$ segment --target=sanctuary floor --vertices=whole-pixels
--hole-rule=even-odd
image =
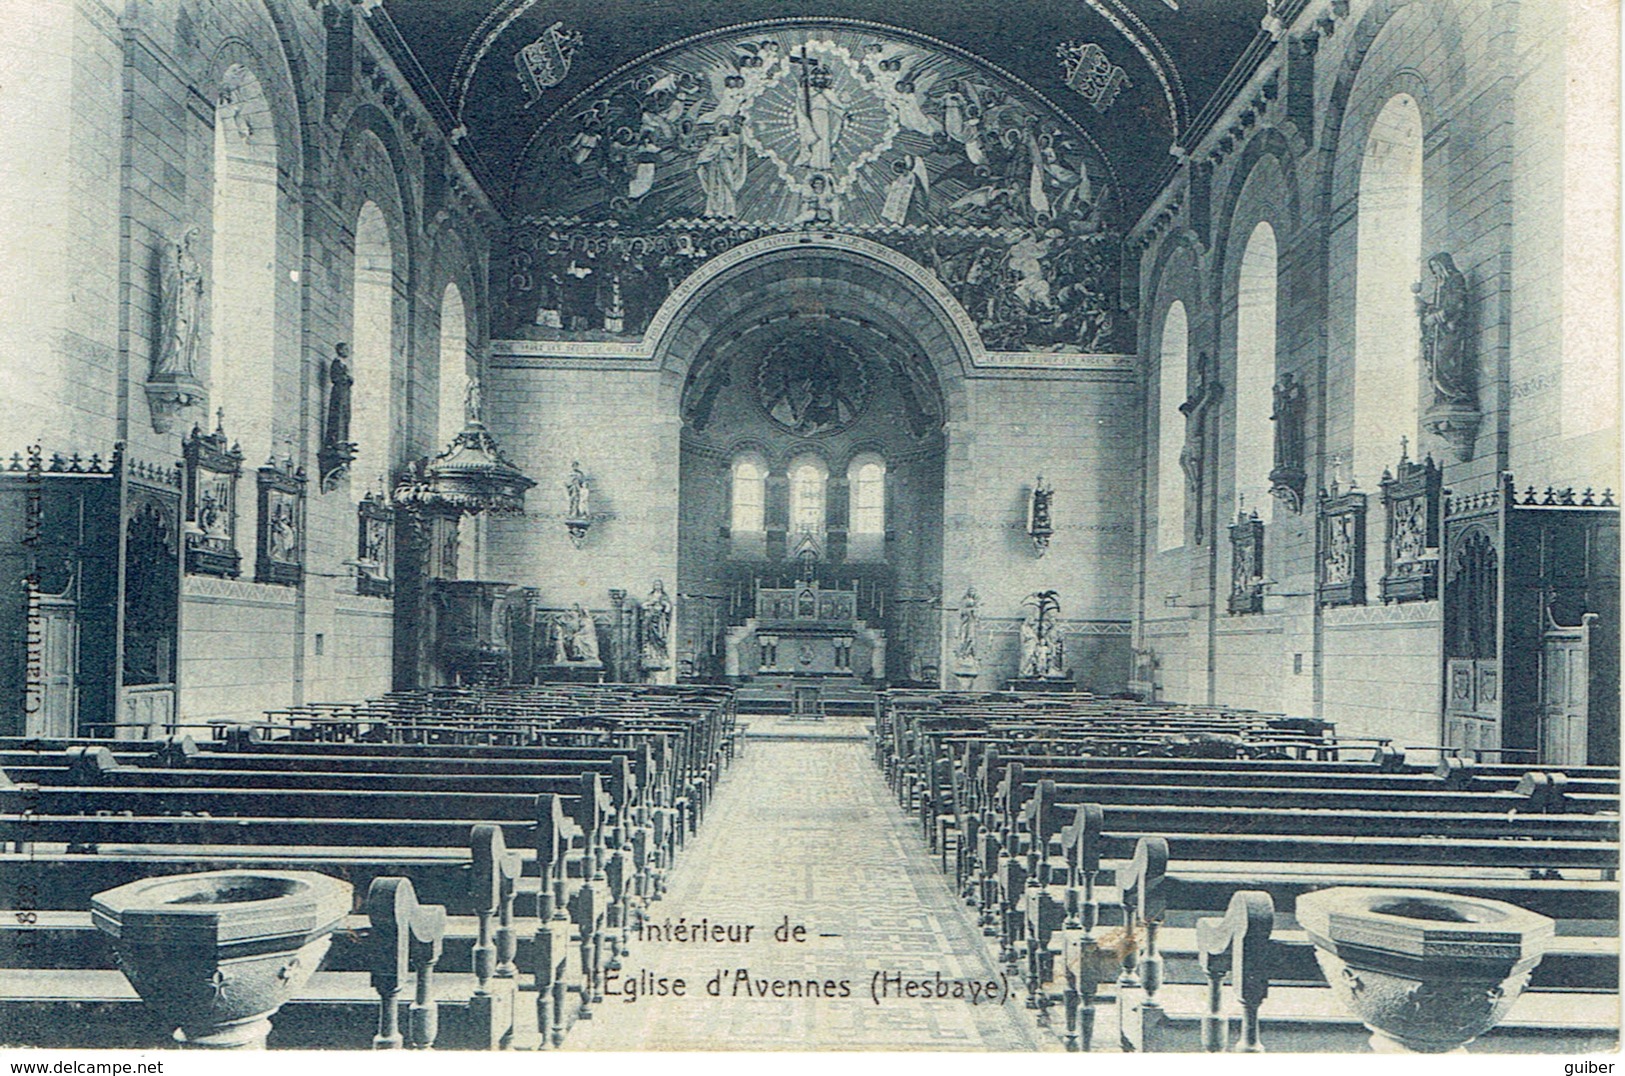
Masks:
[[[620,990],[571,1031],[564,1048],[573,1050],[1031,1050],[1056,1048],[1054,1035],[1041,1035],[1012,980],[1013,999],[965,1000],[964,994],[1003,982],[971,915],[930,860],[918,831],[897,806],[863,744],[843,739],[752,739],[717,791],[702,828],[674,868],[666,897],[651,908],[653,925],[753,926],[748,942],[638,940],[609,990]],[[684,980],[685,996],[625,997],[625,987],[657,989],[660,978]],[[937,994],[939,977],[951,994],[957,981],[962,998],[902,996],[903,984],[924,981]],[[787,922],[805,927],[805,940],[777,941]],[[877,975],[901,974],[876,1004]]]

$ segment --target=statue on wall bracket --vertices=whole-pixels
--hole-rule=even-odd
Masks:
[[[166,246],[158,273],[160,302],[151,365],[145,387],[154,431],[163,434],[171,431],[178,413],[205,400],[206,394],[196,369],[204,291],[203,268],[192,246],[200,231],[196,225],[188,225],[177,242]]]
[[[582,471],[578,461],[572,461],[570,477],[565,485],[568,501],[567,512],[565,522],[572,545],[576,548],[580,548],[592,523],[590,508],[591,487],[589,481]]]
[[[318,450],[318,462],[321,490],[325,493],[334,491],[356,456],[357,446],[350,438],[353,378],[348,369],[349,345],[341,341],[335,345],[335,354],[326,367],[327,390],[321,444]]]
[[[1274,464],[1269,475],[1271,494],[1283,501],[1293,513],[1300,513],[1303,507],[1307,476],[1305,465],[1305,421],[1306,399],[1303,388],[1292,373],[1284,373],[1274,388],[1274,409],[1271,418],[1274,423]]]
[[[1027,534],[1031,538],[1037,556],[1042,557],[1047,550],[1054,531],[1053,518],[1053,489],[1040,473],[1036,479],[1029,498],[1027,524]]]
[[[1447,443],[1461,463],[1471,459],[1476,433],[1482,417],[1479,406],[1476,356],[1472,352],[1468,284],[1449,253],[1439,252],[1428,259],[1432,293],[1424,296],[1425,284],[1413,284],[1421,332],[1421,357],[1432,388],[1432,399],[1423,412],[1423,426]]]

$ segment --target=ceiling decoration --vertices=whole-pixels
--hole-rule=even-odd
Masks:
[[[987,348],[998,351],[1110,352],[1117,349],[1118,235],[1115,174],[1092,136],[1028,87],[953,50],[868,26],[777,22],[705,34],[617,71],[561,106],[528,145],[513,207],[525,215],[512,235],[507,325],[497,331],[508,338],[599,340],[641,336],[666,296],[707,258],[766,234],[807,228],[836,230],[878,241],[933,271],[971,316]]]
[[[804,24],[888,26],[890,34],[1007,74],[1035,100],[1053,102],[1088,133],[1123,181],[1117,193],[1129,217],[1149,203],[1169,164],[1169,151],[1257,34],[1265,0],[957,0],[951,4],[884,0],[486,0],[387,0],[368,17],[390,21],[395,32],[384,36],[412,53],[413,63],[402,65],[427,82],[426,91],[447,102],[464,149],[497,198],[528,193],[514,182],[523,164],[524,148],[565,102],[643,57],[726,26],[795,18]],[[1118,88],[1115,99],[1092,90],[1056,50],[1094,44],[1086,70]],[[523,66],[523,49],[540,62]],[[865,53],[852,53],[861,68]]]
[[[870,393],[864,363],[850,347],[835,337],[816,330],[805,330],[784,338],[764,354],[755,371],[756,400],[767,417],[780,429],[805,437],[819,436],[844,430],[862,415]]]
[[[890,423],[894,431],[922,441],[940,432],[945,408],[929,362],[884,328],[859,318],[798,315],[790,318],[781,310],[725,336],[720,346],[692,363],[684,388],[681,408],[685,426],[694,433],[704,433],[712,422],[718,402],[737,384],[738,394],[730,407],[749,401],[776,429],[802,438],[819,439],[849,431],[861,421]]]

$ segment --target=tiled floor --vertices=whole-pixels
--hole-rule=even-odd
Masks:
[[[566,1049],[615,1050],[876,1050],[881,1049],[1028,1050],[1053,1048],[1053,1036],[1039,1034],[1018,996],[1005,1002],[870,997],[875,972],[898,971],[908,979],[999,980],[971,917],[926,855],[919,833],[891,798],[863,743],[800,740],[753,742],[720,787],[702,830],[676,865],[667,897],[653,906],[653,922],[752,924],[751,942],[738,944],[637,941],[619,974],[633,980],[642,972],[685,980],[688,997],[606,998],[591,1021],[576,1025],[566,1042]],[[750,979],[849,983],[849,997],[750,997],[738,983],[740,968]],[[806,942],[776,942],[772,934],[785,919],[808,928]],[[708,996],[707,983],[721,973],[721,997]]]

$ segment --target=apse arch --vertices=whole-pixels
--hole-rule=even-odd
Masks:
[[[918,350],[915,358],[928,367],[945,407],[945,419],[963,409],[964,385],[981,344],[976,327],[959,303],[925,268],[884,246],[857,237],[826,233],[768,236],[717,255],[684,281],[665,302],[646,339],[653,364],[662,371],[664,390],[681,392],[693,363],[721,325],[764,306],[762,289],[815,291],[824,312],[836,310],[886,326],[889,335]]]
[[[854,597],[846,634],[877,641],[868,654],[894,678],[908,679],[911,666],[936,665],[936,637],[922,633],[920,605],[942,589],[944,521],[965,495],[950,478],[948,445],[967,418],[971,347],[945,300],[921,278],[838,237],[812,233],[787,244],[780,236],[724,255],[684,291],[651,348],[658,379],[654,408],[661,421],[673,421],[680,508],[674,538],[684,638],[694,637],[698,675],[725,675],[719,654],[753,676],[752,626],[745,623],[761,592],[799,580]],[[730,491],[738,488],[735,466],[747,446],[765,465],[759,518],[753,489],[748,513],[736,515]],[[780,414],[776,390],[801,383],[808,385],[799,414]],[[818,642],[804,671],[849,675]],[[876,477],[861,464],[883,459],[882,490],[862,486]],[[803,649],[785,646],[777,658],[802,660]]]

